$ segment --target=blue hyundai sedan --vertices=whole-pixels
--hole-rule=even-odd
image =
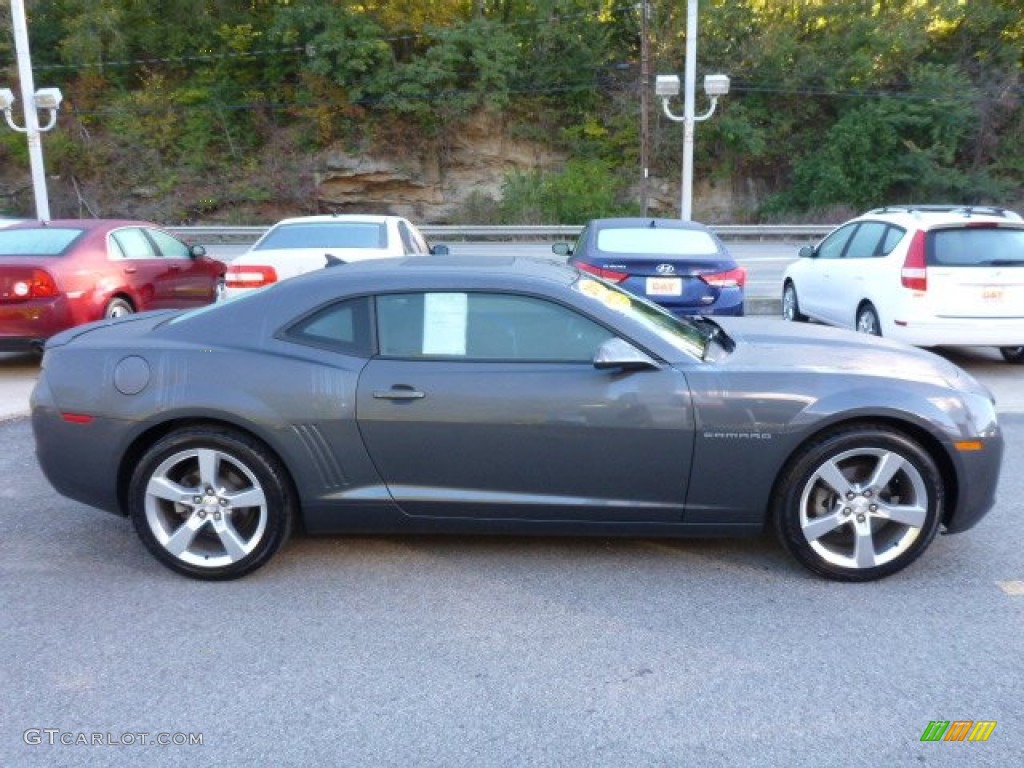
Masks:
[[[609,218],[590,220],[574,245],[559,242],[552,247],[555,253],[569,257],[569,261],[580,269],[614,283],[631,293],[649,299],[677,315],[743,315],[746,270],[737,264],[719,238],[707,227],[699,223],[674,219],[646,218]]]

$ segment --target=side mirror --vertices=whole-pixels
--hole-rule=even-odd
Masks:
[[[554,243],[551,248],[552,252],[558,255],[568,257],[572,252],[570,245],[567,243]]]
[[[206,256],[206,250],[204,246],[196,244],[189,247],[189,253],[191,258],[195,259],[200,258]]]
[[[632,371],[658,369],[658,365],[652,358],[623,339],[613,337],[602,343],[595,354],[593,362],[594,367],[600,370],[617,369],[623,371]]]
[[[812,258],[816,257],[816,249],[814,246],[806,245],[800,248],[798,252],[798,256],[802,258]]]
[[[429,250],[429,254],[436,255],[445,256],[450,254],[449,246],[442,244],[432,246]]]

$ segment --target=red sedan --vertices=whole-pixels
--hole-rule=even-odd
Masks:
[[[222,287],[226,265],[206,256],[202,246],[186,244],[150,222],[122,220],[73,220],[23,222],[0,230],[0,351],[40,350],[46,339],[64,329],[91,321],[154,309],[195,307],[215,301]]]

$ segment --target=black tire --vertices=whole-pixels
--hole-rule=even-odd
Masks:
[[[882,336],[880,323],[877,312],[871,304],[866,304],[858,309],[855,325],[855,330],[869,335]]]
[[[126,300],[119,297],[115,297],[108,302],[104,310],[104,318],[114,318],[121,317],[135,313],[134,307]]]
[[[200,427],[178,430],[157,441],[140,459],[131,479],[128,496],[129,512],[138,535],[152,554],[166,566],[182,575],[205,580],[227,580],[241,577],[263,566],[288,539],[297,507],[284,469],[267,448],[253,438],[233,430]]]
[[[793,322],[805,322],[808,318],[800,312],[798,299],[796,289],[792,282],[787,282],[783,288],[782,301],[782,315],[785,320]]]
[[[1024,364],[1024,346],[1019,346],[1017,347],[1000,347],[1000,353],[1006,362],[1016,364]]]
[[[934,460],[921,445],[908,436],[883,425],[868,424],[836,429],[805,446],[793,459],[781,475],[772,510],[773,522],[780,541],[793,557],[812,572],[836,581],[859,582],[874,580],[896,573],[916,560],[929,545],[938,530],[944,506],[944,485]],[[882,469],[884,475],[872,484],[872,477]]]

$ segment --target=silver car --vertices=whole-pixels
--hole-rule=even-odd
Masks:
[[[927,351],[842,330],[803,325],[767,331],[758,318],[682,319],[571,266],[529,259],[436,257],[354,263],[302,276],[212,307],[184,312],[156,312],[75,328],[49,340],[31,406],[39,464],[57,491],[73,499],[131,518],[142,541],[161,562],[180,573],[205,580],[237,578],[264,565],[299,524],[312,533],[358,532],[616,535],[643,537],[756,535],[771,526],[794,558],[817,574],[842,581],[864,581],[890,575],[917,559],[940,529],[953,533],[972,527],[992,506],[1004,447],[991,395],[965,371]]]

